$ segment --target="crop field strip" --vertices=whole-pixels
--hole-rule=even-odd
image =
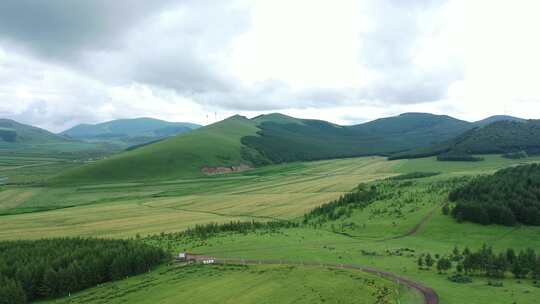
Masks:
[[[247,219],[266,220],[276,218],[285,218],[289,219],[299,216],[309,209],[333,199],[352,188],[360,182],[393,175],[386,166],[381,166],[390,173],[377,172],[384,160],[379,157],[316,162],[299,165],[281,165],[285,174],[279,175],[262,173],[259,177],[253,171],[244,176],[216,177],[175,181],[155,182],[145,185],[134,183],[116,185],[112,184],[69,188],[53,188],[42,194],[40,199],[32,198],[16,206],[22,208],[36,208],[49,200],[59,207],[65,205],[71,207],[37,213],[2,216],[6,229],[0,232],[0,239],[10,239],[24,236],[32,238],[44,236],[77,235],[91,235],[121,237],[132,236],[136,233],[158,233],[162,231],[177,231],[199,223],[214,221],[220,222]],[[329,173],[322,174],[326,169]],[[184,185],[187,190],[181,190]]]
[[[369,157],[363,158],[271,166],[241,174],[182,180],[144,183],[128,183],[79,186],[75,188],[54,188],[44,190],[40,188],[9,188],[0,194],[27,197],[29,199],[7,200],[0,204],[0,210],[4,212],[27,208],[31,210],[46,206],[52,209],[67,206],[68,208],[36,213],[2,216],[5,228],[0,234],[0,239],[12,239],[17,237],[14,232],[30,238],[78,234],[114,237],[132,236],[136,233],[142,234],[181,230],[199,223],[249,219],[266,220],[274,218],[293,219],[313,207],[331,200],[348,191],[358,184],[395,175],[395,171],[409,172],[415,167],[428,167],[438,163],[429,159],[387,162],[383,158]],[[495,158],[480,166],[494,168],[505,165],[508,161]],[[450,174],[465,174],[459,164],[453,166],[444,164]]]

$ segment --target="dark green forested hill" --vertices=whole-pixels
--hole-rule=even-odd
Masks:
[[[523,122],[506,120],[494,122],[484,127],[479,127],[469,130],[453,139],[443,143],[435,144],[429,147],[420,148],[402,153],[396,154],[391,158],[410,158],[437,155],[442,153],[471,154],[508,153],[510,152],[524,151],[530,154],[536,154],[540,153],[540,120],[528,120]]]
[[[215,172],[232,172],[256,166],[275,163],[373,155],[391,155],[398,152],[425,147],[441,147],[448,148],[448,143],[461,134],[465,138],[469,137],[474,124],[447,116],[422,113],[409,113],[352,126],[343,126],[320,120],[301,119],[275,113],[249,119],[241,116],[234,116],[217,123],[207,126],[132,150],[64,174],[56,180],[64,182],[88,182],[110,180],[157,179],[204,175]]]
[[[500,121],[511,121],[520,122],[524,122],[527,120],[520,118],[516,117],[507,115],[496,115],[474,122],[474,126],[481,127],[486,126],[492,123]]]
[[[203,169],[224,167],[221,171],[245,165],[252,166],[274,163],[391,153],[448,139],[458,134],[468,127],[469,123],[448,117],[428,114],[407,114],[375,121],[364,125],[342,126],[319,120],[299,119],[280,114],[268,114],[249,119],[238,115],[214,124],[124,153],[64,174],[58,180],[69,182],[101,180],[122,180],[168,178],[203,175]]]
[[[520,166],[501,170],[493,175],[477,177],[465,185],[458,188],[452,191],[449,196],[450,200],[456,203],[452,211],[453,216],[460,220],[465,220],[475,222],[482,224],[493,224],[512,225],[519,223],[530,225],[540,225],[540,164],[534,164],[532,165]]]
[[[445,116],[422,113],[407,113],[398,116],[380,119],[368,123],[351,126],[340,126],[325,121],[290,118],[286,120],[284,115],[275,114],[267,115],[256,118],[260,130],[256,136],[247,136],[242,139],[242,143],[258,151],[274,162],[284,162],[370,155],[386,155],[396,152],[429,145],[447,140],[471,128],[471,123]]]

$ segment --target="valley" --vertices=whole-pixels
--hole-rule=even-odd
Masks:
[[[511,248],[520,254],[527,249],[540,251],[539,227],[515,224],[508,226],[475,224],[456,220],[445,209],[453,208],[455,203],[449,200],[449,193],[481,175],[489,175],[505,168],[540,163],[540,156],[519,153],[517,158],[499,154],[474,154],[475,161],[442,161],[439,156],[417,158],[387,157],[380,155],[325,159],[335,154],[309,154],[322,159],[307,161],[312,157],[303,153],[326,139],[324,135],[306,140],[313,122],[280,115],[269,115],[251,119],[235,116],[216,124],[110,156],[94,158],[45,152],[39,155],[15,153],[0,156],[0,176],[4,182],[0,187],[0,245],[15,241],[57,238],[89,238],[125,240],[160,250],[169,257],[184,251],[217,259],[229,259],[231,265],[182,264],[168,258],[153,271],[121,280],[111,274],[104,284],[80,291],[69,298],[57,297],[49,302],[113,303],[129,301],[134,303],[169,302],[188,297],[197,303],[237,301],[248,303],[255,301],[311,302],[422,303],[427,296],[403,282],[399,284],[391,279],[399,277],[435,291],[436,303],[493,303],[495,298],[502,303],[530,303],[537,295],[538,284],[533,273],[516,280],[510,267],[496,278],[486,277],[481,271],[467,272],[466,283],[454,283],[449,277],[458,274],[459,261],[450,261],[450,269],[436,270],[436,265],[426,266],[424,260],[428,254],[437,265],[456,251],[476,251],[487,245],[496,254]],[[371,148],[381,151],[394,145],[392,130],[411,118],[425,120],[426,116],[414,114],[378,121],[361,128],[389,136],[383,145],[373,142]],[[280,151],[279,145],[267,146],[268,142],[284,140],[282,131],[295,124],[301,127],[286,136],[290,149]],[[430,134],[449,118],[428,116]],[[344,156],[355,148],[348,143],[336,141],[338,155]],[[214,293],[200,293],[201,280],[215,289]],[[333,133],[330,137],[341,136],[339,127],[327,126]],[[263,147],[247,139],[251,137],[265,139]],[[409,135],[401,133],[394,138],[419,135],[416,130]],[[321,283],[330,274],[331,282]],[[309,276],[309,280],[300,282],[302,276]],[[255,263],[242,266],[247,259]],[[338,284],[342,293],[334,293]],[[417,141],[413,146],[425,145]],[[389,273],[382,277],[375,273]]]
[[[353,304],[540,304],[540,95],[538,80],[540,43],[534,38],[540,28],[539,1],[400,1],[392,0],[314,1],[211,1],[1,0],[0,5],[0,304]]]
[[[72,300],[95,303],[135,300],[141,289],[150,299],[173,301],[178,297],[193,296],[198,288],[184,289],[169,296],[165,290],[196,283],[207,272],[216,273],[211,280],[217,287],[215,295],[206,294],[199,301],[211,302],[229,294],[232,299],[245,288],[240,283],[231,286],[231,282],[254,281],[253,294],[245,298],[246,304],[271,293],[272,298],[289,297],[292,292],[280,287],[269,290],[268,284],[285,271],[290,282],[286,286],[296,286],[295,275],[310,273],[313,279],[336,270],[306,268],[302,262],[350,264],[370,267],[398,274],[422,283],[436,290],[441,303],[462,303],[474,298],[474,303],[493,303],[493,298],[507,302],[528,303],[537,295],[532,281],[503,280],[505,288],[496,288],[486,285],[487,279],[473,277],[473,284],[452,283],[434,270],[419,270],[416,261],[421,253],[444,256],[449,254],[455,246],[474,249],[486,244],[497,250],[533,248],[540,249],[536,236],[540,231],[537,227],[484,226],[468,223],[458,223],[440,211],[456,178],[492,173],[499,169],[520,164],[540,162],[540,157],[514,160],[495,155],[483,155],[483,162],[441,162],[433,158],[388,161],[380,156],[271,165],[244,172],[195,178],[133,182],[38,186],[21,184],[2,186],[0,204],[2,227],[0,239],[9,240],[73,236],[109,238],[135,238],[173,254],[185,251],[223,258],[275,260],[288,260],[300,264],[291,269],[280,266],[246,266],[238,270],[228,270],[227,266],[201,266],[205,269],[166,266],[146,275],[84,291]],[[300,221],[305,213],[346,193],[361,183],[373,184],[392,195],[375,201],[363,209],[354,209],[350,215],[333,220],[274,230],[255,230],[242,233],[224,232],[203,239],[179,237],[174,234],[188,228],[209,223],[227,223],[231,221],[256,221],[269,222],[277,220]],[[6,158],[11,176],[35,181],[55,175],[57,163],[46,159]],[[313,280],[295,288],[317,288],[322,298],[348,302],[354,294],[369,299],[370,292],[357,289],[341,300]],[[420,303],[420,295],[396,284],[391,290],[401,289],[400,303]],[[339,270],[346,276],[379,280],[382,287],[388,281],[368,275]],[[313,294],[306,292],[304,296],[290,299],[309,302]],[[414,178],[416,172],[438,172],[432,176]],[[119,295],[113,290],[127,290]],[[75,168],[85,164],[69,164]],[[403,179],[393,178],[402,175]]]

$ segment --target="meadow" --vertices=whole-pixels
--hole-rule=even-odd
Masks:
[[[0,193],[5,199],[0,201],[0,211],[3,229],[0,233],[0,239],[37,238],[59,236],[73,236],[132,237],[138,234],[142,235],[182,230],[196,224],[252,219],[262,220],[279,219],[294,219],[314,207],[333,199],[348,191],[360,183],[396,175],[392,170],[393,163],[378,157],[299,163],[271,166],[236,174],[164,181],[98,184],[50,187],[18,186],[5,186]]]
[[[54,303],[176,303],[180,302],[199,303],[360,303],[395,303],[398,297],[403,304],[418,303],[419,295],[405,288],[375,276],[349,270],[288,266],[278,266],[208,265],[188,265],[186,266],[166,266],[147,274],[131,278],[118,282],[110,283],[82,292],[71,297],[49,302]]]
[[[449,255],[454,246],[478,248],[485,243],[497,250],[534,248],[540,250],[539,228],[524,226],[484,226],[468,223],[459,224],[449,216],[442,214],[441,209],[446,202],[451,181],[458,177],[492,173],[501,168],[525,163],[538,162],[540,158],[513,160],[487,154],[483,162],[440,162],[433,158],[388,161],[380,157],[369,157],[274,165],[234,174],[172,180],[49,186],[38,183],[5,185],[0,188],[1,239],[33,239],[56,236],[140,237],[149,244],[160,246],[172,253],[184,251],[235,258],[281,259],[355,264],[372,266],[411,278],[435,289],[441,298],[440,303],[534,303],[540,291],[530,279],[517,280],[505,278],[502,287],[489,286],[486,278],[474,277],[471,284],[459,284],[448,281],[447,274],[439,274],[434,270],[419,270],[416,262],[420,254]],[[260,266],[250,266],[240,274],[234,271],[205,276],[204,271],[214,272],[215,268],[193,271],[166,266],[162,270],[95,288],[76,295],[68,301],[99,303],[143,299],[136,290],[142,287],[150,302],[199,295],[201,303],[223,300],[219,295],[233,299],[246,291],[246,287],[226,282],[274,281],[284,269],[274,268],[267,274],[258,274]],[[356,210],[349,216],[315,226],[284,229],[274,232],[226,233],[207,239],[177,239],[166,234],[209,222],[228,222],[232,220],[301,220],[304,213],[349,191],[361,183],[388,184],[394,195],[374,202],[365,208]],[[319,281],[300,286],[298,276],[324,279],[329,275],[322,270],[300,268],[289,274],[291,281],[286,284],[304,292],[306,303],[314,300],[308,290],[315,285],[322,295],[325,287]],[[11,171],[12,176],[26,172],[26,179],[38,181],[55,174],[44,167],[22,167]],[[280,289],[291,297],[295,292],[283,288],[269,291],[262,284],[254,287],[252,298],[246,296],[245,302],[253,302],[263,295],[279,298]],[[433,176],[409,180],[379,181],[391,177],[414,172],[440,172]],[[199,275],[213,278],[208,283],[217,284],[215,296],[197,291],[202,279]],[[330,287],[324,297],[345,303],[348,298],[332,298]],[[368,294],[361,283],[354,286],[356,292]],[[348,284],[335,279],[346,289]],[[310,271],[316,272],[311,275],[300,275]],[[158,237],[146,238],[149,233]],[[326,284],[333,284],[333,280],[327,280]]]

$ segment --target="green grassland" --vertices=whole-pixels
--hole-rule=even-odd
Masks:
[[[451,217],[442,215],[441,208],[446,202],[453,178],[494,172],[498,169],[523,163],[538,162],[540,158],[513,160],[490,154],[481,162],[439,162],[434,158],[389,161],[380,157],[371,157],[273,165],[235,174],[114,183],[108,182],[75,185],[59,184],[54,186],[10,185],[0,187],[1,239],[32,239],[54,236],[73,236],[126,237],[184,230],[197,224],[243,220],[300,219],[304,213],[347,192],[360,183],[384,184],[395,195],[374,202],[364,209],[357,209],[348,217],[324,223],[320,226],[283,229],[276,232],[255,232],[244,234],[227,233],[205,240],[166,238],[148,238],[146,242],[163,247],[171,252],[188,251],[223,257],[296,260],[369,265],[411,278],[435,289],[440,296],[442,304],[465,303],[534,303],[540,294],[540,290],[529,280],[503,279],[504,287],[488,287],[486,278],[474,277],[471,284],[458,284],[447,281],[447,274],[417,269],[416,260],[421,253],[448,255],[454,246],[476,248],[486,243],[497,251],[512,247],[516,249],[533,248],[540,251],[540,228],[521,226],[511,227],[478,225],[468,223],[458,224]],[[278,267],[258,275],[259,267],[251,266],[240,275],[235,271],[206,276],[203,271],[216,271],[211,267],[190,274],[176,275],[177,270],[165,270],[92,289],[65,300],[95,303],[137,300],[155,302],[198,296],[196,303],[219,302],[220,296],[235,299],[246,293],[243,285],[234,285],[236,281],[255,282],[274,282],[283,270]],[[332,274],[331,279],[317,283],[317,277],[328,278],[324,271],[297,268],[298,274],[290,273],[292,289],[282,289],[287,300],[293,295],[305,295],[307,302],[314,302],[313,293],[295,291],[312,289],[299,285],[300,278],[314,278],[310,286],[329,285],[339,276]],[[245,303],[258,301],[258,296],[268,299],[282,299],[277,290],[267,291],[263,283],[253,287],[253,298],[245,297]],[[438,172],[442,174],[419,179],[376,182],[389,177],[412,172]],[[199,275],[207,279],[206,284],[215,284],[216,293],[190,292],[203,284]],[[331,298],[336,287],[323,294],[332,302],[339,302],[339,298]],[[359,294],[366,293],[362,284],[356,284]],[[423,223],[416,232],[411,233],[419,223]],[[349,283],[343,282],[338,285],[347,288]],[[43,170],[41,176],[54,173]],[[324,272],[306,275],[309,271]],[[17,165],[14,159],[8,166]],[[28,167],[12,170],[18,172]]]
[[[441,303],[534,303],[540,292],[532,280],[514,280],[509,273],[506,279],[500,280],[504,287],[493,287],[488,285],[488,278],[473,277],[473,282],[469,284],[452,283],[447,278],[448,274],[439,274],[434,270],[419,270],[416,262],[419,256],[426,253],[443,256],[450,254],[454,246],[458,246],[462,251],[466,246],[475,250],[484,244],[492,246],[497,253],[508,248],[522,249],[529,248],[540,250],[540,241],[537,236],[540,232],[539,227],[519,227],[485,226],[468,223],[458,224],[452,218],[441,213],[441,205],[446,202],[446,196],[440,188],[433,188],[433,181],[416,181],[411,185],[399,187],[400,197],[392,201],[377,201],[363,210],[357,210],[348,218],[325,224],[317,228],[296,228],[286,229],[276,232],[256,232],[245,234],[225,234],[204,240],[179,240],[174,238],[152,239],[150,243],[158,244],[174,252],[183,251],[202,253],[219,257],[265,259],[284,259],[288,260],[345,263],[367,265],[403,275],[425,284],[435,289],[441,298]],[[407,235],[424,218],[428,219],[415,234]],[[354,228],[346,224],[352,222],[360,223]]]
[[[399,294],[400,303],[418,303],[419,295],[414,292],[398,286],[394,283],[374,276],[348,270],[287,266],[251,266],[231,265],[215,266],[189,265],[184,267],[174,266],[163,267],[146,275],[142,275],[118,282],[108,284],[85,291],[71,297],[50,302],[54,303],[210,303],[352,303],[376,303],[378,295],[387,287],[387,294],[380,303],[394,303]]]
[[[388,161],[380,157],[370,157],[275,165],[235,174],[156,181],[124,183],[107,183],[87,185],[47,187],[38,186],[5,186],[0,189],[0,211],[3,227],[0,233],[0,239],[33,238],[82,235],[89,236],[125,237],[183,230],[188,227],[209,222],[227,222],[233,220],[248,220],[295,219],[316,206],[329,201],[350,190],[358,184],[414,171],[438,171],[443,173],[427,180],[441,180],[455,176],[488,172],[524,161],[511,160],[496,156],[487,156],[484,162],[472,164],[439,162],[432,158],[410,160]],[[10,171],[22,175],[30,169],[36,170],[41,167],[24,167]],[[58,173],[49,171],[43,165],[42,172],[36,173],[35,178]],[[429,204],[424,204],[419,211],[426,212],[434,208]],[[411,216],[413,222],[419,218],[421,213]],[[398,220],[394,229],[399,230],[401,224]],[[530,157],[527,162],[539,160]]]

